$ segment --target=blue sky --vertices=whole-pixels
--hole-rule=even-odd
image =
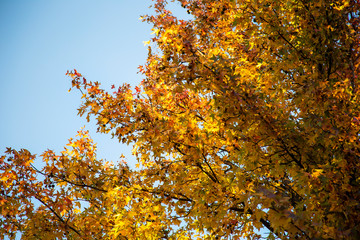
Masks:
[[[142,42],[150,39],[151,26],[139,20],[140,15],[152,13],[149,7],[153,2],[149,0],[108,0],[104,1],[88,0],[36,0],[30,1],[22,0],[0,0],[0,7],[0,105],[1,113],[0,136],[0,150],[2,155],[6,147],[12,147],[16,149],[25,148],[38,155],[48,148],[60,152],[67,142],[68,138],[75,136],[77,131],[84,126],[89,129],[92,137],[98,145],[98,155],[109,160],[116,160],[123,152],[131,162],[130,148],[122,145],[107,135],[97,134],[94,122],[87,123],[85,119],[77,116],[77,107],[81,104],[80,94],[73,91],[69,93],[70,79],[65,76],[67,70],[78,69],[88,80],[101,82],[104,88],[108,88],[113,84],[118,85],[127,82],[135,86],[142,80],[142,76],[137,74],[138,66],[145,63],[147,54],[147,49]]]
[[[8,146],[17,149],[25,148],[34,154],[40,155],[45,149],[52,149],[59,153],[67,143],[69,138],[75,136],[77,131],[84,126],[97,144],[99,157],[116,161],[122,153],[126,156],[130,165],[134,166],[134,159],[131,155],[131,148],[119,143],[109,135],[97,134],[94,122],[87,123],[85,119],[77,116],[77,108],[81,103],[80,94],[75,91],[67,92],[71,85],[70,79],[64,75],[67,70],[77,69],[81,73],[89,80],[98,81],[108,90],[112,84],[118,86],[125,82],[136,85],[142,80],[142,76],[137,73],[137,67],[146,62],[147,50],[143,43],[151,38],[151,26],[139,20],[140,15],[151,14],[152,10],[147,8],[152,4],[152,0],[31,0],[0,0],[0,108],[1,112],[0,129],[0,156]],[[185,18],[189,16],[177,5],[172,4],[171,8],[176,15]]]

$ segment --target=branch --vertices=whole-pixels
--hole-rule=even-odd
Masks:
[[[35,198],[50,210],[60,221],[61,222],[66,226],[68,227],[81,237],[81,235],[79,231],[72,227],[65,221],[64,221],[62,217],[56,213],[56,211],[52,209],[49,205],[40,199],[39,197],[35,196]]]
[[[276,232],[275,231],[273,227],[272,228],[270,222],[266,220],[263,218],[262,217],[259,221],[263,224],[263,226],[267,228],[267,229],[273,233],[278,237],[280,238],[279,234]],[[231,210],[242,213],[245,213],[245,210],[242,208],[234,207],[230,207],[229,210]],[[250,210],[249,208],[246,212],[247,214],[251,214],[252,216],[253,212],[251,209]]]

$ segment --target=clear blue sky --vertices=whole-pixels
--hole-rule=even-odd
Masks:
[[[90,81],[99,81],[108,90],[113,83],[118,86],[125,82],[136,85],[142,80],[142,76],[137,73],[137,67],[145,63],[147,54],[147,48],[143,43],[151,38],[151,26],[139,20],[140,15],[153,13],[148,7],[152,4],[152,0],[4,0],[0,0],[0,132],[0,156],[8,146],[17,149],[26,148],[31,152],[38,155],[47,149],[52,149],[59,153],[67,143],[69,138],[75,136],[77,131],[84,126],[89,130],[92,137],[97,144],[99,157],[116,161],[122,152],[128,159],[130,165],[134,166],[134,159],[131,155],[131,148],[119,143],[108,135],[98,134],[94,122],[87,123],[85,119],[77,116],[77,109],[81,102],[80,95],[74,91],[67,93],[71,85],[69,77],[64,76],[67,70],[77,69],[81,73]],[[175,4],[171,4],[171,8],[176,16],[183,18],[189,17],[184,10]]]
[[[142,42],[150,39],[151,26],[139,20],[140,15],[151,13],[152,0],[106,0],[102,1],[94,0],[0,0],[0,107],[1,111],[0,130],[0,151],[2,155],[6,147],[12,147],[16,149],[25,148],[34,153],[39,154],[48,148],[60,152],[67,142],[68,138],[75,136],[77,131],[85,125],[94,140],[98,145],[98,152],[100,157],[110,160],[116,160],[122,152],[131,160],[130,148],[123,146],[109,136],[96,133],[96,128],[93,122],[87,123],[85,119],[77,116],[77,108],[81,102],[80,95],[73,91],[69,93],[70,79],[65,76],[67,70],[78,69],[88,80],[101,82],[104,87],[108,88],[113,84],[118,85],[127,82],[135,86],[143,77],[137,73],[137,66],[146,63],[147,49]],[[173,9],[180,11],[180,7]]]

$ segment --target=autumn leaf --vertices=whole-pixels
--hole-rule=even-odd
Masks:
[[[137,168],[131,169],[123,159],[113,164],[96,156],[96,146],[86,130],[81,129],[75,138],[70,139],[63,152],[45,151],[38,159],[25,150],[8,149],[0,159],[0,236],[5,237],[20,231],[24,239],[116,239],[256,239],[262,237],[270,239],[358,239],[360,235],[360,217],[359,213],[360,192],[359,91],[360,49],[359,12],[360,4],[356,1],[284,1],[182,0],[176,1],[193,17],[189,20],[179,19],[168,10],[166,1],[155,0],[153,15],[143,16],[142,20],[152,24],[153,35],[146,63],[138,68],[144,79],[139,86],[125,84],[112,93],[105,91],[99,83],[86,80],[75,70],[66,72],[74,88],[82,93],[82,103],[78,110],[80,115],[96,123],[99,132],[109,134],[120,142],[133,145],[133,153],[137,160]],[[41,162],[42,170],[34,167],[36,162]]]

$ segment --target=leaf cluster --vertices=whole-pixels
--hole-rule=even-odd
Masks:
[[[156,14],[152,16],[143,16],[143,20],[153,24],[153,32],[146,64],[138,68],[145,78],[134,90],[127,83],[110,93],[102,89],[98,82],[89,82],[76,70],[67,73],[72,80],[72,88],[81,90],[83,102],[79,109],[79,114],[95,120],[100,132],[110,134],[120,142],[133,145],[133,152],[138,161],[138,169],[131,169],[124,163],[112,164],[96,158],[96,147],[85,130],[80,131],[77,139],[70,139],[69,144],[59,156],[48,150],[41,156],[46,165],[39,171],[31,164],[35,157],[25,150],[17,151],[9,149],[0,162],[1,190],[0,200],[1,234],[10,236],[20,230],[24,239],[232,239],[265,237],[272,239],[358,239],[360,235],[360,171],[360,116],[359,83],[360,57],[359,4],[357,0],[318,1],[304,0],[271,1],[267,0],[178,0],[192,17],[189,21],[178,19],[167,9],[165,0],[158,0],[153,3]],[[34,199],[42,204],[38,207],[34,207]]]

